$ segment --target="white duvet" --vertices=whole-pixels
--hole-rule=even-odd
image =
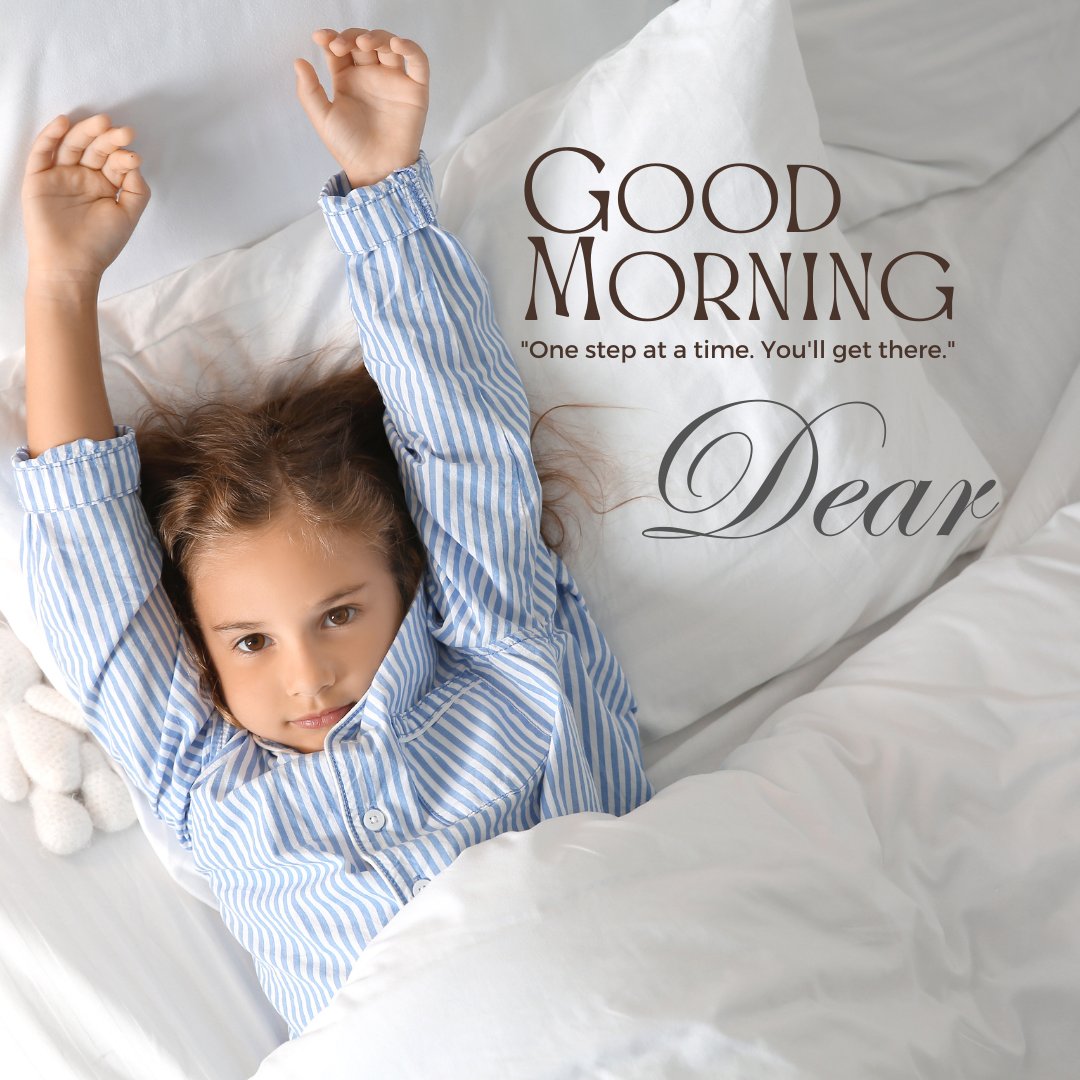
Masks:
[[[303,1036],[272,1053],[257,1074],[259,1080],[324,1074],[394,1077],[486,1078],[820,1076],[834,1080],[897,1077],[1060,1078],[1080,1059],[1080,732],[1080,506],[1066,505],[1015,551],[981,558],[847,661],[813,691],[786,704],[716,772],[681,779],[624,819],[581,814],[497,838],[469,851],[394,919],[362,956],[345,988]],[[1056,421],[1057,430],[1080,429],[1080,374]],[[1036,506],[1044,482],[1032,477],[1025,496]]]

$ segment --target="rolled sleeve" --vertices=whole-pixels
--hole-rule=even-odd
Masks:
[[[133,429],[118,425],[115,439],[100,441],[81,439],[54,447],[31,459],[27,447],[19,447],[12,459],[16,489],[21,508],[29,514],[46,513],[85,506],[130,494],[139,488],[139,462]]]
[[[374,250],[387,242],[409,234],[436,221],[434,184],[426,154],[422,152],[414,165],[396,171],[383,180],[371,186],[352,189],[345,172],[341,171],[327,181],[322,190],[319,202],[338,250],[345,254],[362,254]]]

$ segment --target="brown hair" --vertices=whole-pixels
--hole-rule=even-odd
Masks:
[[[219,396],[193,408],[153,399],[134,424],[141,462],[141,499],[163,549],[162,582],[188,638],[205,693],[228,720],[233,721],[195,616],[189,578],[198,554],[236,532],[264,525],[285,505],[294,505],[310,539],[326,544],[335,529],[359,530],[368,544],[386,558],[406,611],[411,604],[426,564],[426,553],[409,512],[396,463],[383,426],[384,403],[375,381],[356,358],[343,370],[324,369],[322,362],[329,350],[319,350],[307,365],[291,363],[268,381],[257,405]],[[606,513],[574,473],[586,463],[597,487],[601,484],[593,465],[604,461],[548,422],[548,429],[573,447],[570,452],[550,450],[534,460],[543,491],[541,534],[545,544],[561,555],[567,550],[567,499],[576,494],[595,512]],[[580,406],[555,406],[533,422],[530,438],[555,409]]]

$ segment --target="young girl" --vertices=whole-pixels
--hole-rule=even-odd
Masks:
[[[23,563],[36,613],[96,736],[175,832],[213,888],[227,925],[252,955],[263,987],[296,1036],[344,983],[359,953],[386,922],[470,844],[579,810],[624,814],[650,797],[629,685],[564,565],[540,536],[541,490],[531,456],[526,393],[493,318],[487,286],[467,252],[436,224],[431,176],[420,143],[428,102],[428,59],[416,44],[381,31],[315,32],[332,75],[332,103],[309,63],[296,61],[297,96],[341,170],[322,188],[321,203],[333,242],[342,253],[367,373],[247,410],[195,410],[178,432],[188,449],[161,474],[144,510],[136,432],[113,424],[102,377],[95,310],[100,276],[125,245],[151,196],[126,129],[100,114],[72,125],[59,116],[33,142],[22,200],[30,258],[27,294],[27,444],[13,464],[24,513]],[[361,384],[370,377],[382,396],[376,411]],[[168,434],[146,434],[149,448]]]

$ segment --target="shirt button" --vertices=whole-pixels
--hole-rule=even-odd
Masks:
[[[379,808],[370,808],[364,815],[364,823],[367,828],[373,831],[381,830],[386,825],[386,816]]]
[[[414,883],[412,887],[412,897],[419,895],[430,883],[429,879],[421,878]]]

